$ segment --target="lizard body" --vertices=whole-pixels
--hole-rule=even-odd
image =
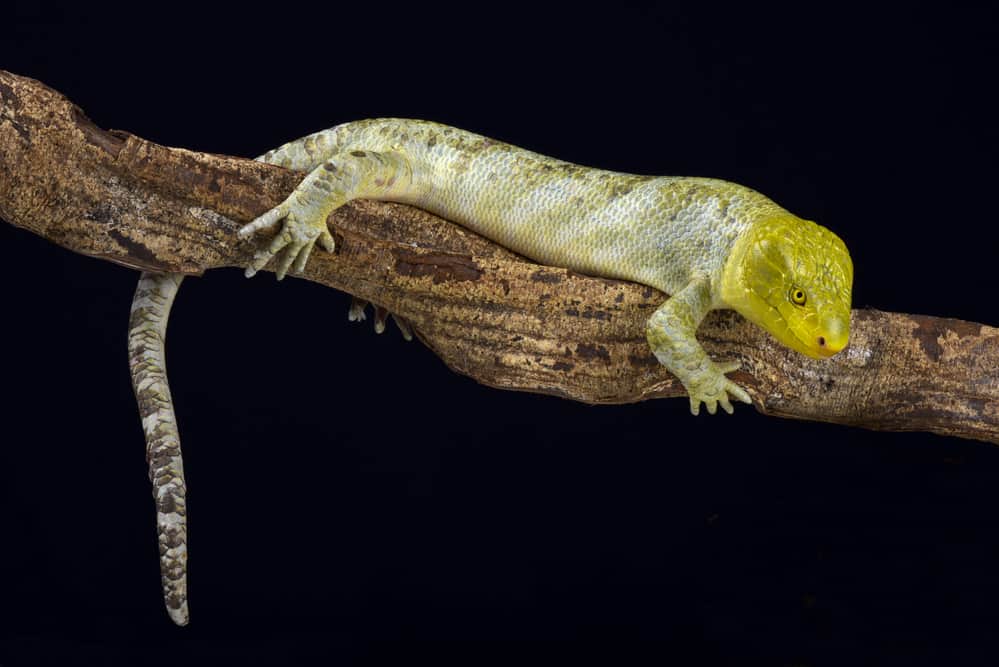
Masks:
[[[342,169],[351,171],[338,181],[346,186],[323,201],[330,210],[343,199],[376,198],[411,204],[464,226],[540,263],[571,268],[580,272],[640,282],[672,294],[685,285],[694,271],[720,276],[719,258],[726,256],[734,238],[746,227],[746,207],[775,206],[768,200],[736,185],[712,179],[636,176],[579,166],[436,123],[391,119],[350,122],[287,144],[265,154],[265,161],[299,171]],[[708,217],[718,221],[712,236],[696,233],[697,220]],[[334,180],[322,172],[314,172],[301,190]],[[711,211],[732,205],[732,211]]]
[[[302,270],[316,242],[331,251],[334,243],[325,223],[330,212],[352,198],[371,198],[412,204],[460,224],[534,260],[600,276],[625,279],[649,285],[672,295],[648,321],[647,336],[652,352],[684,384],[694,415],[702,402],[713,415],[718,405],[731,412],[730,396],[749,403],[746,391],[725,377],[738,363],[715,364],[696,340],[696,328],[709,310],[730,307],[769,331],[784,345],[814,357],[829,357],[848,342],[852,264],[844,243],[826,228],[794,216],[763,195],[741,185],[711,178],[642,176],[595,169],[565,162],[468,132],[427,121],[396,119],[373,119],[343,124],[286,144],[264,155],[265,161],[309,173],[288,200],[240,230],[245,237],[264,229],[281,228],[267,248],[258,252],[246,273],[249,277],[279,253],[284,252],[277,270],[279,280],[290,269]]]
[[[303,269],[316,242],[329,252],[335,245],[326,223],[328,214],[350,199],[369,198],[412,204],[464,226],[534,260],[590,274],[644,283],[671,295],[648,319],[646,334],[653,354],[686,386],[695,416],[702,402],[713,415],[718,405],[732,413],[730,397],[749,403],[749,395],[724,375],[740,367],[738,362],[714,363],[696,340],[696,328],[710,309],[733,308],[771,333],[783,344],[814,357],[830,357],[848,342],[852,264],[844,243],[826,228],[794,216],[761,194],[737,184],[711,178],[638,176],[575,165],[455,128],[419,120],[379,119],[347,123],[286,144],[255,159],[309,173],[287,200],[240,230],[244,238],[263,230],[278,229],[271,242],[257,253],[246,273],[249,278],[281,252],[277,278]],[[166,377],[164,353],[167,318],[182,275],[144,273],[136,292],[129,335],[131,369],[147,442],[147,457],[156,500],[164,597],[172,620],[181,625],[188,623],[186,568],[186,494],[178,433]],[[348,318],[364,319],[364,303],[354,300]],[[375,307],[376,332],[384,330],[385,310]],[[396,319],[405,337],[411,337],[405,320]]]

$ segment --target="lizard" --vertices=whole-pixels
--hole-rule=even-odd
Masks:
[[[694,416],[704,404],[708,413],[733,412],[731,399],[751,404],[749,393],[726,376],[740,367],[740,361],[713,361],[696,339],[697,327],[711,309],[732,309],[770,333],[780,343],[812,358],[829,358],[848,345],[853,267],[845,242],[827,228],[794,215],[760,193],[744,186],[715,178],[633,175],[573,164],[463,130],[428,121],[386,118],[349,122],[291,141],[255,159],[308,174],[284,202],[239,229],[242,239],[271,231],[274,237],[262,244],[244,273],[250,278],[275,258],[277,279],[303,270],[316,244],[333,253],[336,245],[327,225],[328,214],[349,200],[364,198],[411,204],[466,227],[530,259],[592,275],[644,283],[671,296],[648,318],[645,333],[651,352],[685,386]],[[133,303],[129,342],[133,382],[142,417],[157,508],[163,590],[171,619],[182,625],[188,622],[186,571],[186,494],[177,429],[165,373],[164,338],[170,307],[183,277],[178,274],[142,274]],[[353,301],[348,319],[363,320],[365,302]],[[386,311],[376,307],[375,328],[383,332]],[[396,317],[405,338],[412,338],[407,323]]]

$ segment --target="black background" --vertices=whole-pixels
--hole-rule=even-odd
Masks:
[[[394,664],[411,661],[569,664],[589,657],[605,664],[999,665],[995,633],[999,616],[999,449],[985,444],[920,434],[881,433],[762,417],[743,405],[734,415],[690,417],[686,399],[597,408],[548,397],[488,389],[449,371],[425,347],[346,322],[349,297],[318,285],[222,270],[185,282],[171,320],[168,367],[181,425],[189,487],[191,626],[173,628],[160,601],[153,509],[125,355],[126,324],[136,272],[68,252],[9,225],[0,225],[0,415],[0,573],[0,664]],[[579,163],[630,172],[712,176],[743,183],[841,234],[855,259],[854,305],[996,323],[997,23],[983,13],[808,9],[789,13],[634,6],[464,6],[458,9],[326,6],[321,12],[278,5],[221,10],[150,3],[125,10],[5,8],[0,29],[0,67],[41,80],[67,95],[103,128],[120,128],[164,144],[246,157],[345,120],[376,116],[427,117]]]

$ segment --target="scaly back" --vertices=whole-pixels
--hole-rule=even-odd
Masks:
[[[754,219],[784,210],[758,192],[736,184],[710,178],[641,176],[596,169],[565,162],[469,132],[428,121],[397,119],[373,119],[342,124],[273,150],[262,159],[293,169],[310,170],[335,155],[361,151],[398,154],[405,158],[412,170],[412,186],[392,196],[392,200],[409,203],[449,219],[534,260],[594,275],[637,281],[673,294],[695,275],[706,275],[717,281],[732,246]]]

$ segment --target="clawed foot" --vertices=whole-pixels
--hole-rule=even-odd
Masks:
[[[740,361],[719,363],[709,362],[709,366],[700,374],[692,380],[687,388],[690,399],[691,413],[695,416],[699,414],[700,404],[704,403],[709,414],[714,415],[719,404],[728,415],[734,413],[729,397],[748,404],[752,402],[747,392],[738,385],[727,378],[725,374],[737,370],[742,366]]]
[[[411,341],[413,337],[412,330],[409,324],[405,319],[390,312],[380,306],[373,305],[374,311],[374,328],[376,333],[380,334],[384,332],[386,327],[386,319],[390,315],[396,323],[403,337],[407,341]],[[366,316],[365,309],[369,302],[353,296],[348,313],[348,320],[352,322],[360,322],[366,320]]]
[[[334,240],[327,227],[326,219],[328,212],[317,206],[302,205],[292,202],[293,196],[277,207],[273,208],[239,230],[239,236],[245,239],[262,230],[273,230],[283,221],[280,230],[266,249],[256,252],[245,274],[247,278],[251,277],[268,263],[278,253],[285,251],[276,271],[277,280],[282,280],[290,268],[295,272],[302,272],[317,241],[327,252],[333,252],[335,248]]]

